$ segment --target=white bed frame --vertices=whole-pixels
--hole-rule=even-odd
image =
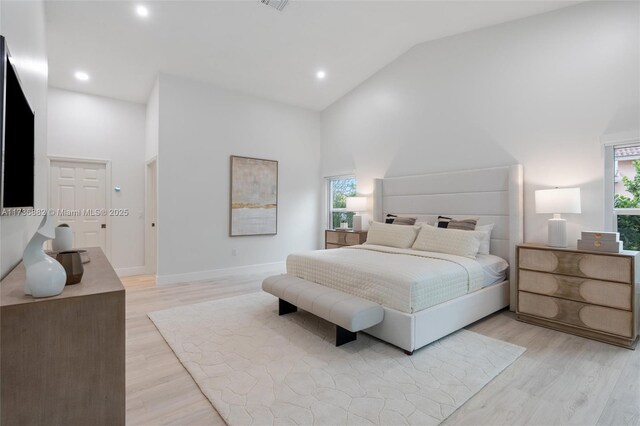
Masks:
[[[509,305],[511,301],[515,301],[515,277],[516,245],[523,242],[523,169],[521,165],[381,179],[375,180],[374,199],[374,220],[383,222],[384,215],[389,213],[404,216],[446,216],[454,218],[479,217],[478,225],[494,223],[491,241],[491,253],[507,260],[511,266],[507,280],[413,314],[405,313],[385,307],[384,322],[363,331],[401,348],[409,353],[468,325]]]

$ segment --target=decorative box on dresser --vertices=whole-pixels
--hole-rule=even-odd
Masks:
[[[325,230],[325,249],[340,248],[340,247],[363,244],[367,238],[367,231],[336,230]]]
[[[531,244],[518,245],[517,307],[516,311],[518,320],[629,348],[636,348],[639,324],[638,306],[640,302],[638,271],[637,263],[640,252],[626,251],[619,253],[609,253],[580,251],[574,248],[557,248]]]
[[[67,286],[61,294],[53,297],[37,299],[24,295],[25,269],[21,263],[0,282],[1,299],[0,330],[0,425],[125,425],[125,292],[120,280],[100,248],[88,248],[89,262],[84,265],[84,274],[80,283]]]

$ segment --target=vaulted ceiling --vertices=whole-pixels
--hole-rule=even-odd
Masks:
[[[145,103],[159,71],[211,82],[223,87],[311,109],[322,110],[416,44],[573,5],[579,2],[561,1],[317,1],[293,0],[280,12],[255,0],[230,1],[150,1],[139,3],[115,1],[53,1],[46,4],[50,86]],[[79,81],[73,76],[78,69],[87,72],[91,78],[87,81]],[[144,19],[136,14],[136,7],[141,4],[148,8],[150,14]],[[316,73],[321,69],[327,73],[324,80],[317,79]]]

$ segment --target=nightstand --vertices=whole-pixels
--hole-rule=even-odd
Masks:
[[[363,244],[367,238],[367,231],[355,231],[333,230],[325,230],[325,249],[340,248],[340,247]]]
[[[637,260],[640,252],[626,251],[619,253],[608,253],[581,251],[574,248],[556,248],[532,244],[524,244],[517,247],[517,264],[518,268],[516,313],[518,320],[629,348],[635,348],[638,334],[638,307],[640,300]]]

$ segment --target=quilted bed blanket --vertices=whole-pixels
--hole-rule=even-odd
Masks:
[[[287,272],[292,275],[366,299],[405,313],[414,313],[480,289],[483,283],[483,271],[481,265],[475,260],[459,256],[408,249],[401,249],[368,244],[337,249],[304,252],[290,255],[287,259]]]

